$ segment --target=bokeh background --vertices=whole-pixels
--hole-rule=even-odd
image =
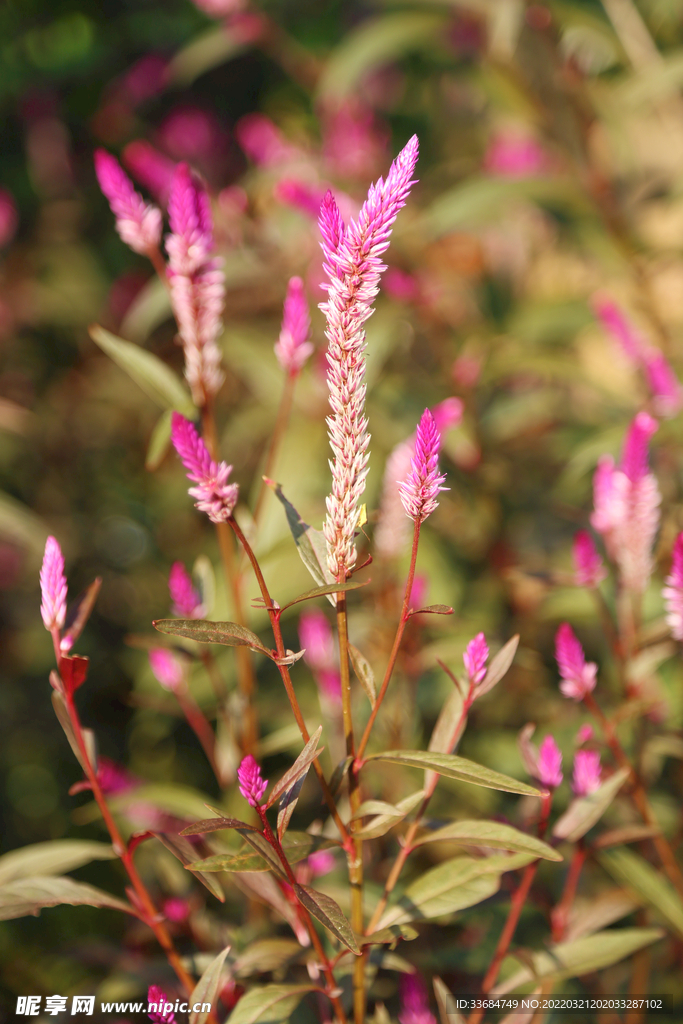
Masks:
[[[367,493],[370,536],[376,522],[387,455],[412,432],[422,409],[456,395],[464,402],[464,420],[443,439],[449,490],[425,530],[418,564],[428,601],[450,603],[456,615],[415,622],[376,743],[423,745],[451,685],[435,658],[458,670],[466,640],[482,629],[496,646],[519,631],[521,648],[509,677],[472,714],[461,752],[494,768],[523,778],[515,734],[529,720],[554,733],[569,763],[582,712],[558,696],[551,643],[559,619],[570,617],[592,657],[605,666],[600,683],[606,704],[620,699],[593,603],[571,583],[571,539],[589,519],[592,472],[600,453],[618,453],[629,418],[651,400],[641,373],[595,319],[592,303],[599,292],[621,303],[644,336],[679,366],[683,339],[683,5],[682,0],[583,0],[526,4],[520,0],[265,0],[257,4],[176,0],[7,0],[0,7],[1,185],[0,366],[0,718],[4,849],[64,836],[103,837],[85,795],[67,796],[80,774],[49,703],[51,644],[40,620],[37,574],[46,534],[55,533],[64,547],[72,596],[100,574],[103,592],[78,650],[91,657],[90,681],[78,694],[83,719],[97,734],[100,751],[162,794],[129,816],[131,829],[150,811],[203,816],[196,790],[219,798],[197,741],[150,673],[144,648],[154,619],[168,614],[167,570],[176,558],[198,566],[209,592],[215,567],[213,618],[230,617],[211,525],[193,511],[176,458],[150,443],[161,409],[88,338],[91,321],[153,351],[180,372],[183,362],[165,297],[148,264],[121,243],[94,176],[92,151],[100,145],[119,156],[142,190],[163,204],[173,163],[187,160],[208,182],[228,281],[223,350],[227,376],[217,407],[222,448],[241,486],[247,526],[283,380],[273,353],[288,278],[299,273],[307,283],[317,352],[298,385],[290,428],[274,474],[309,523],[320,525],[329,481],[326,450],[321,268],[313,211],[327,186],[334,188],[351,214],[412,133],[420,136],[419,181],[398,220],[376,313],[368,324],[371,467]],[[152,946],[112,911],[64,907],[0,925],[0,970],[7,1013],[25,992],[132,992],[156,970]],[[676,647],[664,640],[660,591],[675,534],[683,525],[680,417],[663,418],[654,446],[654,465],[665,501],[656,577],[644,604],[658,652],[634,676],[632,699],[647,699],[650,715],[633,723],[657,811],[670,834],[680,836],[680,664]],[[444,936],[428,927],[412,960],[467,990],[486,967],[507,906],[495,903],[463,914]],[[372,588],[352,602],[351,637],[379,670],[390,640],[407,550],[376,560]],[[273,593],[282,602],[310,585],[272,495],[256,545]],[[266,774],[279,772],[299,749],[275,672],[260,664],[259,703]],[[491,791],[445,786],[434,806],[443,813],[495,814],[514,806]],[[557,884],[543,868],[537,897],[523,917],[519,945],[538,945]],[[188,880],[171,859],[144,850],[159,874],[158,895],[187,895]],[[651,990],[678,991],[674,959],[654,953]],[[323,715],[311,672],[300,663],[295,678],[311,722]],[[207,935],[238,926],[192,889]],[[77,874],[114,892],[123,888],[115,868],[95,863]],[[192,691],[210,715],[214,697],[198,666]],[[407,777],[394,770],[384,798],[405,796]],[[225,650],[218,664],[232,690],[234,657]],[[289,647],[297,648],[295,608],[285,622]],[[626,975],[616,966],[604,984],[615,992]],[[653,730],[672,738],[668,746],[649,742]],[[586,891],[605,883],[594,867]],[[376,851],[380,859],[395,849],[388,838]],[[264,628],[262,613],[252,611],[251,627]],[[404,714],[413,695],[421,714]]]

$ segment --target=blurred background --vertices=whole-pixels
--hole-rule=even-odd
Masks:
[[[495,647],[520,631],[520,653],[506,681],[474,710],[461,752],[494,768],[523,778],[515,735],[529,719],[556,736],[569,761],[582,712],[558,696],[551,643],[559,619],[571,618],[593,659],[608,655],[589,594],[572,586],[570,542],[590,513],[592,472],[601,453],[618,454],[628,421],[643,406],[662,416],[652,458],[664,499],[658,574],[644,603],[653,638],[662,638],[660,584],[682,521],[680,420],[676,401],[662,408],[636,361],[595,316],[596,302],[617,301],[647,343],[680,366],[683,330],[683,0],[557,0],[375,0],[6,0],[0,7],[0,246],[0,612],[0,718],[4,849],[65,836],[103,837],[85,795],[66,795],[81,776],[49,703],[51,644],[39,616],[38,567],[48,531],[65,550],[71,597],[101,575],[102,594],[78,649],[92,659],[89,681],[78,694],[83,721],[96,732],[101,755],[118,765],[118,793],[146,792],[126,805],[130,828],[149,827],[150,815],[203,816],[199,792],[219,797],[200,747],[146,662],[152,620],[169,614],[168,571],[175,559],[197,568],[212,619],[231,617],[211,525],[193,510],[179,463],[153,431],[163,411],[89,339],[92,321],[183,369],[166,296],[147,262],[122,244],[93,172],[93,151],[101,146],[118,156],[142,192],[163,206],[175,162],[188,161],[208,182],[228,285],[222,349],[228,377],[217,402],[222,451],[241,487],[243,522],[248,525],[283,380],[273,352],[288,278],[302,275],[312,309],[315,353],[297,388],[291,425],[274,474],[306,520],[320,526],[328,484],[320,254],[314,220],[321,196],[332,187],[347,218],[413,132],[420,137],[419,182],[399,217],[375,314],[368,325],[368,398],[372,454],[367,494],[370,537],[378,522],[385,464],[392,449],[411,434],[423,408],[458,396],[465,412],[443,437],[448,490],[425,530],[418,565],[424,603],[450,603],[454,618],[421,617],[414,624],[376,743],[423,745],[450,687],[435,658],[460,671],[463,646],[482,629]],[[151,946],[113,911],[61,907],[0,925],[0,970],[8,1012],[22,992],[136,992]],[[672,733],[681,727],[680,663],[674,644],[664,640],[631,682],[649,714],[637,726],[660,820],[677,830],[681,763],[647,742],[652,729]],[[470,992],[487,963],[506,903],[460,914],[446,941],[428,928],[412,958]],[[378,671],[391,638],[408,551],[400,531],[375,554],[373,586],[352,601],[351,637]],[[281,603],[310,586],[277,501],[269,494],[256,546],[272,591]],[[278,772],[300,748],[273,667],[258,664],[260,725],[267,774]],[[160,897],[191,899],[211,937],[232,923],[159,853]],[[505,813],[505,796],[446,784],[434,807],[469,815]],[[541,904],[525,913],[520,944],[540,942],[553,885],[540,870]],[[331,713],[303,662],[294,675],[311,722]],[[123,881],[110,866],[95,864],[78,876],[119,892]],[[216,709],[200,664],[193,673],[193,694],[210,716]],[[675,991],[674,964],[659,958],[654,978],[662,990]],[[234,653],[226,649],[217,662],[232,694]],[[286,618],[287,643],[297,650],[297,607]],[[608,665],[602,677],[606,703],[619,697]],[[407,791],[398,769],[390,775],[397,799]],[[405,717],[405,700],[413,695],[422,714]],[[623,979],[618,965],[605,983],[615,992]],[[226,765],[235,763],[230,735],[223,737]],[[192,937],[184,917],[177,926],[181,943]],[[249,625],[264,629],[263,614],[254,610]]]

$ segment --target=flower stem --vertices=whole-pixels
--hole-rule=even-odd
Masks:
[[[560,942],[564,937],[567,927],[569,917],[574,901],[581,871],[587,855],[583,838],[576,845],[567,875],[562,896],[551,915],[552,935],[554,942]]]
[[[186,720],[197,737],[211,766],[217,781],[221,787],[224,781],[218,767],[215,754],[215,733],[199,707],[189,692],[183,691],[182,686],[174,690],[176,698]]]

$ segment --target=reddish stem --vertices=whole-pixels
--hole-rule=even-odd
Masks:
[[[587,855],[582,838],[575,848],[566,879],[562,897],[551,914],[552,937],[554,942],[561,941],[566,931],[569,918],[574,901],[581,871]]]

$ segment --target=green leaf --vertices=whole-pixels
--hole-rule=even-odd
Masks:
[[[536,837],[519,831],[511,826],[493,821],[464,820],[455,822],[422,836],[411,845],[415,847],[434,842],[448,840],[470,845],[498,848],[532,855],[537,858],[558,862],[563,860],[562,856],[550,846]]]
[[[592,841],[593,849],[603,849],[613,846],[621,846],[625,844],[642,841],[660,834],[661,830],[658,825],[634,824],[616,827],[603,832]]]
[[[191,418],[196,415],[196,409],[189,394],[181,381],[171,369],[154,354],[132,343],[122,340],[98,325],[92,325],[89,330],[90,336],[109,357],[136,382],[141,389],[162,409],[176,410]]]
[[[145,459],[145,468],[149,471],[154,471],[158,468],[165,456],[171,444],[172,410],[168,409],[162,413],[152,432]]]
[[[295,939],[271,938],[251,943],[246,950],[239,955],[232,966],[233,972],[236,977],[247,978],[256,973],[265,973],[275,971],[284,967],[291,961],[299,957],[302,951],[300,944]]]
[[[37,916],[42,908],[66,904],[113,908],[136,916],[136,913],[129,904],[97,888],[64,876],[33,876],[35,877],[16,879],[0,887],[0,920],[7,920],[30,915]]]
[[[234,854],[217,854],[187,865],[188,869],[212,872],[226,871],[235,872],[259,872],[268,870],[271,865],[271,855],[275,856],[270,846],[269,853],[261,852],[263,846],[259,841],[257,854],[244,849]],[[289,832],[284,835],[281,844],[290,864],[296,864],[318,850],[328,848],[336,844],[324,837],[301,832]],[[278,871],[283,871],[278,860]]]
[[[198,880],[203,885],[221,902],[225,902],[225,896],[219,881],[210,874],[195,870],[190,866],[197,853],[195,846],[186,838],[173,833],[153,832],[156,838],[186,869],[191,871]]]
[[[428,606],[422,607],[410,612],[411,615],[420,614],[434,614],[447,616],[454,614],[454,609],[450,606],[443,604],[434,604]]]
[[[463,693],[456,687],[449,695],[441,710],[429,741],[428,750],[433,753],[440,754],[450,754],[457,744],[466,725],[466,719]],[[430,779],[431,775],[427,774],[426,779]]]
[[[292,766],[274,786],[266,803],[266,808],[270,808],[284,792],[295,784],[301,778],[305,776],[312,762],[318,754],[317,749],[322,731],[322,725],[315,732],[310,738]]]
[[[373,708],[374,708],[376,700],[376,693],[374,672],[368,661],[359,649],[349,642],[348,647],[350,659],[355,673],[364,690]]]
[[[359,947],[381,944],[393,944],[398,940],[411,941],[419,937],[419,932],[410,925],[405,924],[403,925],[395,925],[375,931],[369,935],[356,936]]]
[[[326,542],[323,534],[303,521],[297,510],[286,498],[280,485],[266,479],[267,485],[271,487],[285,509],[288,524],[301,558],[313,578],[320,588],[336,582],[328,568],[327,559]],[[337,605],[332,591],[327,596],[332,606]]]
[[[457,1011],[454,997],[449,990],[440,977],[436,976],[433,979],[433,986],[439,1012],[441,1024],[465,1024],[464,1019]]]
[[[556,983],[574,977],[579,977],[608,967],[625,959],[640,949],[662,938],[664,933],[658,928],[628,928],[602,931],[589,936],[553,946],[549,952],[538,952],[531,955],[533,970],[527,965],[490,990],[492,996],[503,995],[531,982],[535,985],[545,981]],[[509,965],[517,962],[513,956],[506,961]]]
[[[359,808],[359,812],[373,813],[372,807],[374,804],[379,812],[377,816],[360,829],[354,832],[354,837],[363,840],[377,838],[385,834],[396,824],[405,818],[408,813],[425,797],[425,791],[421,789],[411,794],[395,805],[387,804],[381,801],[368,801]]]
[[[319,989],[313,985],[287,985],[281,984],[262,987],[252,989],[240,998],[226,1024],[284,1024],[291,1016],[305,994]]]
[[[190,1000],[190,1007],[198,1003],[211,1005],[215,1004],[221,981],[221,976],[226,957],[231,947],[227,946],[215,957],[203,973],[193,991]],[[190,1011],[189,1024],[204,1024],[211,1011],[204,1011],[200,1008],[198,1012]]]
[[[595,791],[585,796],[574,799],[565,812],[556,823],[553,829],[553,834],[556,838],[565,839],[571,842],[575,842],[589,831],[603,815],[631,773],[628,767],[621,768]]]
[[[274,872],[277,876],[283,880],[287,880],[287,874],[277,853],[262,833],[253,831],[241,830],[240,833],[245,840],[265,862],[268,869]]]
[[[344,583],[328,583],[314,588],[300,595],[282,606],[282,611],[296,604],[311,600],[320,596],[335,595],[333,594],[359,589],[368,585],[372,581],[369,579],[362,581],[358,581],[350,580]]]
[[[154,274],[136,295],[129,307],[120,326],[121,334],[131,342],[142,345],[154,330],[173,317],[169,290],[158,276]]]
[[[115,859],[116,855],[111,845],[89,840],[58,839],[51,841],[33,844],[7,853],[0,858],[0,886],[12,880],[33,875],[45,876],[69,871],[95,860]]]
[[[85,772],[86,766],[70,719],[65,700],[61,693],[54,688],[51,697],[54,711],[76,758]],[[82,734],[91,764],[96,767],[96,755],[95,738],[92,730],[82,728]],[[51,673],[51,681],[57,673]]]
[[[673,931],[683,937],[683,902],[670,882],[641,856],[631,850],[624,849],[603,851],[596,856],[599,862],[612,877],[628,891],[646,902],[659,913]]]
[[[232,31],[225,22],[218,27],[213,27],[193,39],[176,54],[169,63],[168,72],[169,80],[179,87],[186,87],[190,85],[199,77],[207,72],[244,52],[251,45],[237,32]]]
[[[520,639],[519,635],[514,635],[495,656],[490,663],[487,673],[483,680],[476,688],[476,697],[478,698],[491,690],[507,673],[514,659]]]
[[[35,559],[41,559],[49,531],[41,519],[28,507],[7,494],[0,492],[0,535],[11,540],[23,548],[27,548]]]
[[[211,622],[207,620],[163,619],[153,621],[153,626],[162,633],[186,637],[201,643],[216,643],[232,647],[245,646],[271,657],[271,653],[262,645],[260,639],[253,633],[245,627],[233,622]]]
[[[532,786],[487,768],[457,755],[441,754],[433,752],[395,750],[371,755],[367,759],[415,767],[433,771],[442,776],[496,790],[524,795],[539,796],[541,792]]]
[[[237,819],[229,818],[212,818],[196,822],[181,831],[178,835],[185,836],[198,835],[220,830],[235,829],[252,829],[257,832],[259,830]]]
[[[337,903],[329,896],[310,887],[296,884],[294,888],[295,893],[301,904],[345,946],[355,954],[360,955],[361,951],[357,944],[353,930]]]

